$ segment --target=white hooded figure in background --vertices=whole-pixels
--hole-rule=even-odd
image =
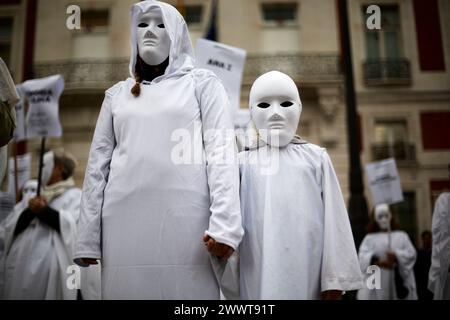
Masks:
[[[359,258],[362,272],[367,275],[365,281],[373,274],[367,271],[369,266],[374,265],[380,267],[380,288],[371,288],[367,285],[358,292],[357,298],[360,300],[396,300],[400,299],[411,300],[417,300],[416,285],[414,271],[414,266],[416,259],[416,251],[406,232],[398,230],[394,230],[395,225],[392,221],[392,214],[387,204],[380,204],[375,207],[369,232],[362,241],[359,251]]]
[[[245,233],[240,248],[240,295],[244,299],[340,299],[342,291],[357,290],[362,286],[362,277],[358,263],[356,251],[348,216],[338,181],[330,159],[325,149],[302,140],[295,136],[301,114],[302,106],[297,86],[289,76],[277,71],[272,71],[259,77],[254,83],[250,92],[251,115],[261,140],[259,148],[239,153],[241,181],[241,209]]]
[[[433,214],[432,229],[433,240],[431,265],[429,275],[428,289],[434,293],[434,300],[450,300],[450,192],[443,192],[438,198],[436,202]]]
[[[26,208],[28,203],[32,198],[36,196],[38,184],[37,180],[32,179],[25,182],[22,188],[21,199],[14,207],[13,211],[10,212],[0,218],[0,300],[4,300],[4,293],[5,271],[5,225],[8,220],[19,212],[21,213]],[[12,196],[14,202],[15,203],[14,197]]]
[[[76,223],[78,218],[81,194],[81,190],[77,188],[72,177],[76,163],[75,159],[68,153],[51,151],[44,154],[42,177],[42,196],[36,198],[37,182],[31,181],[25,184],[22,201],[18,203],[5,222],[5,271],[4,298],[18,300],[72,300],[77,299],[77,286],[68,286],[69,280],[68,268],[72,265],[73,253],[76,231]],[[81,272],[81,296],[85,299],[100,299],[100,270],[91,269],[89,273]]]
[[[224,88],[219,79],[210,71],[194,69],[193,51],[185,21],[175,8],[165,3],[156,1],[144,1],[131,6],[131,52],[130,72],[133,76],[107,90],[95,130],[84,181],[75,261],[84,267],[102,260],[102,298],[107,299],[218,299],[220,278],[212,264],[223,263],[239,245],[243,234],[239,204],[239,175],[233,126],[229,112],[229,102]],[[234,162],[215,164],[215,160],[234,156]],[[227,140],[220,137],[227,132],[232,134]],[[205,133],[215,129],[214,135]]]

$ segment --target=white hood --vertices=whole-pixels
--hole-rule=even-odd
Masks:
[[[172,6],[166,3],[154,0],[146,0],[133,5],[131,9],[131,54],[129,70],[132,77],[134,78],[134,74],[136,62],[137,48],[137,22],[138,18],[141,13],[145,13],[158,6],[161,10],[165,27],[169,35],[171,43],[169,58],[169,64],[165,72],[164,76],[178,76],[189,72],[194,66],[194,53],[189,35],[187,26],[181,14]]]

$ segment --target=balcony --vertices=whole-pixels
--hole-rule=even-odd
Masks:
[[[391,144],[383,143],[375,143],[371,145],[372,153],[372,160],[377,161],[389,158],[395,158],[399,164],[404,165],[413,164],[416,162],[415,145],[410,143],[404,142]]]
[[[400,58],[401,59],[381,59],[367,60],[363,65],[364,79],[366,86],[400,85],[411,85],[411,76],[410,65],[409,60]]]
[[[296,79],[300,79],[302,83],[331,82],[342,82],[342,76],[339,64],[339,56],[334,54],[291,54],[269,55],[248,55],[246,61],[243,78],[243,84],[247,83],[251,84],[257,77],[266,72],[273,70],[278,70],[287,73]],[[119,81],[124,80],[129,76],[128,69],[128,59],[75,59],[46,62],[39,62],[34,65],[35,78],[43,77],[54,74],[63,74],[65,81],[66,89],[100,89],[104,90]]]

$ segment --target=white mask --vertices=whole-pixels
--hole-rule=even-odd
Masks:
[[[44,153],[43,160],[43,166],[42,170],[41,185],[45,187],[48,183],[50,179],[53,172],[54,166],[54,153],[51,151]]]
[[[262,140],[272,146],[277,147],[282,147],[288,145],[292,140],[295,135],[298,125],[302,109],[302,105],[297,87],[294,81],[287,75],[277,71],[271,71],[261,76],[254,82],[250,91],[250,97],[249,102],[252,118]]]
[[[391,220],[392,216],[388,205],[386,204],[380,204],[375,207],[375,220],[380,228],[381,230],[386,231],[390,228]]]
[[[37,180],[29,180],[24,184],[22,194],[22,198],[25,204],[28,204],[29,201],[37,195],[37,190],[38,184]]]
[[[149,65],[159,65],[167,59],[169,55],[171,42],[163,21],[161,10],[162,9],[156,8],[146,13],[142,14],[138,17],[136,26],[137,30],[137,43],[139,55],[144,62]]]

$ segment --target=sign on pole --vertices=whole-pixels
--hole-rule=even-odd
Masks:
[[[383,203],[390,204],[398,203],[403,201],[403,193],[401,189],[400,179],[395,160],[396,159],[390,158],[385,160],[370,163],[365,166],[366,173],[368,180],[374,205]]]
[[[221,43],[203,39],[198,39],[196,49],[196,66],[200,68],[208,69],[214,72],[221,80],[227,92],[232,109],[232,115],[238,111],[240,107],[240,93],[243,73],[246,56],[246,51],[242,49],[226,45]]]
[[[28,139],[33,138],[60,137],[62,134],[62,130],[59,118],[59,98],[64,88],[64,78],[60,75],[55,75],[44,78],[30,80],[26,81],[21,85],[24,95],[28,101],[28,111],[26,117],[26,135]]]

